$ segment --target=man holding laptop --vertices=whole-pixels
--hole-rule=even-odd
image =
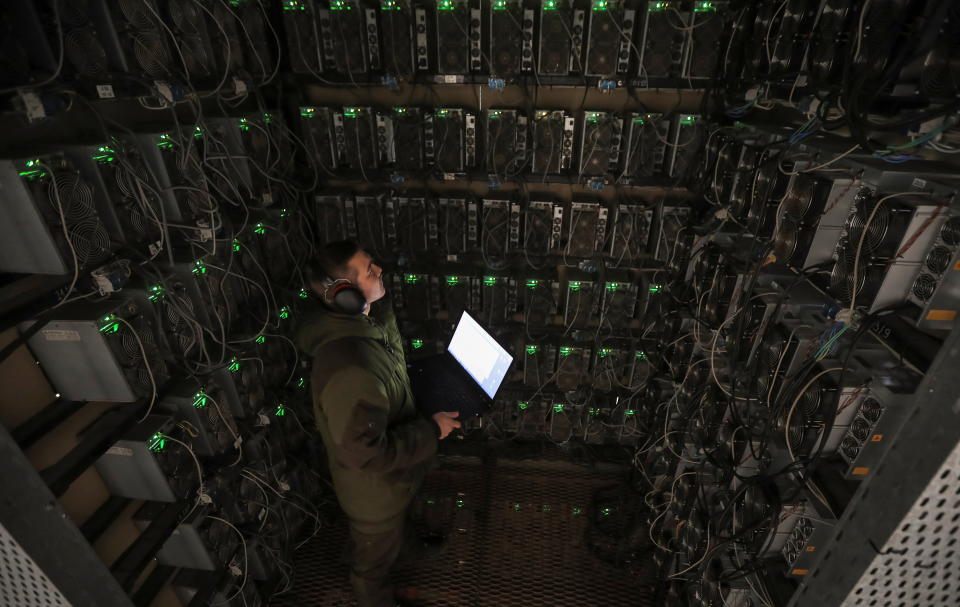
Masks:
[[[456,411],[436,411],[426,417],[417,410],[407,373],[402,341],[390,303],[382,300],[385,292],[380,269],[366,252],[350,241],[327,244],[308,268],[308,279],[324,306],[306,318],[297,333],[298,346],[313,358],[311,381],[314,408],[318,429],[326,446],[332,478],[339,503],[348,516],[354,548],[351,564],[351,581],[359,607],[391,607],[404,604],[395,600],[389,574],[403,547],[415,551],[424,545],[404,546],[404,529],[408,508],[423,479],[429,460],[435,455],[439,441],[461,426]]]

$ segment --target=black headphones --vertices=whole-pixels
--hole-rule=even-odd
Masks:
[[[320,292],[323,302],[329,307],[335,311],[351,315],[359,315],[366,311],[368,303],[361,289],[346,279],[335,279],[326,275],[320,282]]]

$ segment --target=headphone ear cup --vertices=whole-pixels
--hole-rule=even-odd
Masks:
[[[355,286],[349,283],[337,285],[331,297],[331,301],[338,310],[346,314],[362,314],[366,309],[368,304],[361,290]]]

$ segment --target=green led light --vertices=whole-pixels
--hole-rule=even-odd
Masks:
[[[539,280],[534,279],[530,279],[525,282],[525,286],[530,289],[538,288],[539,284]]]
[[[631,409],[627,409],[625,413],[626,416],[633,416],[635,415],[635,411]]]
[[[497,283],[497,277],[493,276],[485,276],[483,280],[484,287],[485,286],[495,286]]]
[[[226,368],[231,372],[236,372],[240,370],[240,363],[235,357],[230,360],[230,362]]]
[[[560,356],[564,357],[568,356],[572,353],[574,349],[571,347],[561,347],[560,350]]]
[[[259,222],[255,224],[253,231],[255,234],[262,235],[266,233],[266,226],[262,223]]]
[[[194,394],[193,406],[196,408],[203,408],[207,403],[208,398],[206,394],[201,391]]]
[[[465,505],[465,501],[462,499],[457,499],[455,503],[456,507],[459,508],[463,508]]]
[[[641,351],[637,351],[635,355],[636,358],[642,360],[646,360],[647,356],[645,352]]]
[[[611,353],[611,349],[607,348],[601,348],[598,353],[599,357],[601,358],[605,358]]]
[[[680,120],[680,125],[688,125],[693,124],[696,120],[696,115],[681,115]]]
[[[410,342],[413,349],[420,349],[424,346],[424,342],[423,340],[418,338],[413,338]]]
[[[581,282],[579,281],[571,281],[568,286],[571,291],[579,291],[581,288]]]
[[[648,4],[648,12],[659,12],[664,11],[670,8],[670,2],[652,2]]]
[[[164,293],[164,288],[160,285],[156,285],[148,287],[148,299],[155,302],[159,299],[163,297]]]
[[[571,511],[571,514],[575,516],[580,515],[584,512],[581,508],[577,507],[573,507]]]
[[[205,135],[201,126],[197,125],[194,130],[193,135],[193,137],[197,138],[201,138]]]
[[[443,11],[451,11],[456,9],[456,5],[454,0],[438,0],[437,9]]]
[[[112,162],[115,160],[115,150],[108,146],[98,146],[96,149],[96,153],[91,156],[93,160],[100,164],[104,164]]]
[[[548,512],[552,511],[552,506],[548,505],[543,505],[542,507],[542,511],[544,512]]]
[[[648,291],[651,293],[657,293],[661,291],[662,287],[662,285],[658,284],[654,284],[649,286]]]
[[[263,116],[264,122],[267,124],[271,123],[273,119],[273,115],[270,113],[264,113]]]
[[[162,450],[165,446],[165,438],[163,434],[159,433],[154,433],[151,437],[148,442],[148,447],[150,451],[158,452]]]
[[[446,279],[446,283],[450,286],[455,286],[460,283],[459,282],[459,277],[457,276],[447,276]]]
[[[119,330],[120,323],[115,321],[117,317],[112,314],[107,316],[102,319],[103,324],[99,330],[101,333],[110,334],[117,333]]]
[[[530,355],[533,355],[537,353],[539,349],[539,346],[535,345],[527,345],[525,349],[526,353]]]
[[[502,116],[502,112],[498,110],[493,110],[489,112],[488,117],[491,119],[498,119]]]
[[[345,117],[354,118],[357,116],[360,111],[358,108],[350,107],[344,109],[343,114]]]
[[[401,107],[394,107],[393,109],[393,113],[401,115],[406,113],[407,112],[407,108]]]
[[[562,413],[564,410],[564,405],[562,404],[554,404],[553,407],[553,411],[556,413]]]
[[[232,248],[234,252],[239,252],[241,249],[241,245],[239,240],[235,238],[234,238],[232,242]]]
[[[556,0],[545,0],[542,4],[542,10],[548,11],[557,10],[557,4]]]
[[[636,124],[641,124],[641,125],[645,123],[645,119],[643,118],[634,118],[633,121]]]
[[[315,117],[316,108],[303,106],[305,107],[300,107],[300,113],[301,117],[307,118],[311,118]]]
[[[192,273],[196,275],[205,274],[207,273],[207,268],[202,260],[196,260],[194,266],[193,270],[192,268]]]
[[[290,315],[290,312],[288,306],[284,306],[280,308],[278,315],[280,319],[288,319]]]
[[[298,380],[297,387],[301,389],[305,387],[306,382],[304,377],[300,377]]]
[[[599,409],[595,408],[591,408],[587,410],[589,414],[594,416],[599,415],[600,412]]]
[[[592,6],[592,10],[597,11],[604,11],[608,9],[609,4],[608,0],[593,0]]]
[[[38,178],[46,176],[46,172],[42,170],[29,170],[25,171],[20,171],[18,174],[19,176],[27,179],[31,179]]]
[[[601,514],[604,516],[609,516],[613,511],[610,507],[605,507],[601,509]]]
[[[522,410],[526,410],[529,406],[527,402],[518,402],[517,405],[518,409]]]
[[[717,10],[712,1],[702,1],[700,2],[696,2],[694,6],[694,12],[712,12]]]
[[[598,122],[602,114],[597,112],[587,112],[585,117],[588,122],[594,123]]]
[[[275,411],[275,416],[285,416],[285,406],[283,403],[279,403]]]
[[[302,299],[307,299],[309,298],[309,294],[306,290],[306,289],[302,287],[299,291],[298,293],[298,297]]]
[[[404,281],[409,284],[414,284],[418,282],[419,280],[419,276],[415,274],[406,274],[404,278]]]
[[[520,511],[521,509],[521,504],[517,503],[514,503],[513,505],[513,509],[516,511]]]
[[[609,291],[616,291],[619,287],[619,283],[617,282],[611,282],[606,284],[606,289]]]
[[[347,3],[346,0],[330,0],[329,8],[333,11],[346,10],[352,10],[352,6]]]
[[[287,217],[288,215],[289,214],[287,209],[285,208],[284,208],[280,210],[280,217],[283,218]]]
[[[174,143],[172,139],[169,134],[163,133],[165,134],[160,134],[156,143],[157,147],[164,149],[168,149],[173,147]]]
[[[380,6],[381,10],[395,10],[399,11],[401,8],[396,0],[382,0]]]
[[[436,111],[436,116],[439,117],[446,117],[448,114],[448,110],[444,109],[440,109]]]
[[[245,118],[240,118],[238,124],[239,128],[243,131],[249,131],[251,127],[249,121]]]
[[[506,0],[494,0],[492,7],[493,10],[507,10],[507,4]]]
[[[255,339],[256,344],[261,344],[265,343],[266,339],[264,335],[258,335]]]
[[[436,504],[436,500],[433,498],[428,498],[424,501],[428,505],[434,505]]]
[[[298,0],[283,0],[282,4],[283,10],[294,11],[298,10],[301,11],[307,10],[304,4]]]

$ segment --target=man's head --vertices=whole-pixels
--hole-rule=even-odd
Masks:
[[[382,269],[374,263],[371,257],[355,243],[351,241],[339,241],[324,245],[313,260],[307,266],[308,279],[314,291],[323,299],[324,293],[323,280],[327,277],[348,280],[360,290],[369,304],[384,298],[385,290],[382,280]]]

